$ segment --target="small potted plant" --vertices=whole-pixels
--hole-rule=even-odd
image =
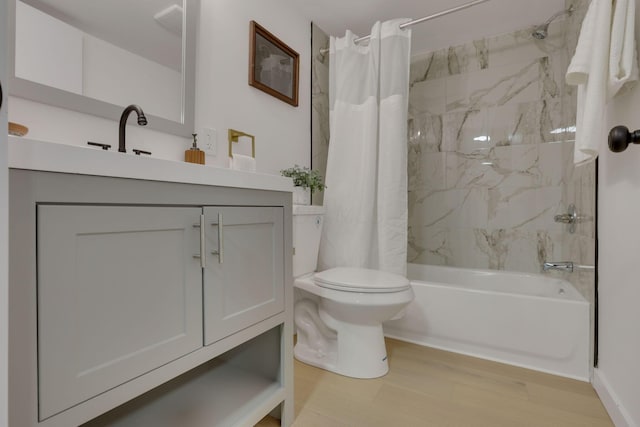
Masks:
[[[280,171],[283,176],[292,178],[294,186],[293,201],[294,204],[311,204],[311,196],[314,191],[322,191],[325,187],[322,176],[318,171],[296,165],[296,166],[286,169]]]

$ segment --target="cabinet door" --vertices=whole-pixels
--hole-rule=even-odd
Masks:
[[[204,272],[205,344],[207,345],[284,310],[283,208],[279,207],[206,207],[204,210],[207,229],[206,250],[208,255]],[[219,249],[222,254],[215,254]]]
[[[202,346],[202,273],[199,260],[193,257],[199,253],[199,228],[200,208],[111,206],[39,205],[38,210],[38,321],[39,415],[41,420],[169,362]]]

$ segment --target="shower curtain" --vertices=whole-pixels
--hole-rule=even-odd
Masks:
[[[319,270],[341,266],[371,268],[406,275],[407,229],[407,117],[411,31],[398,28],[404,18],[375,24],[372,29],[370,43],[366,46],[354,45],[355,35],[347,30],[345,37],[337,39],[332,37],[330,43],[330,138],[326,177],[327,188],[324,195],[325,219],[319,258]]]

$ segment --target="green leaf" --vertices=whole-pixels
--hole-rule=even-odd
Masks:
[[[318,171],[296,165],[293,167],[286,169],[280,171],[283,176],[292,178],[294,186],[305,188],[309,188],[312,193],[316,191],[322,190],[327,187],[324,184],[322,175]]]

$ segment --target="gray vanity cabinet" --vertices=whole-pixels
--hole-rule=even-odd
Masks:
[[[94,206],[71,205],[39,205],[37,209],[38,309],[38,370],[40,418],[44,419],[182,356],[202,346],[202,299],[200,262],[192,256],[199,252],[199,232],[193,225],[199,223],[201,209],[188,207]]]
[[[284,310],[284,279],[283,256],[284,252],[283,231],[283,207],[204,207],[204,216],[207,229],[206,249],[207,257],[204,269],[204,308],[205,346]]]
[[[172,426],[195,427],[254,425],[277,407],[284,426],[291,424],[293,416],[293,301],[291,269],[291,196],[288,192],[38,171],[10,169],[9,296],[9,326],[10,426],[39,427],[89,426],[94,427]]]

